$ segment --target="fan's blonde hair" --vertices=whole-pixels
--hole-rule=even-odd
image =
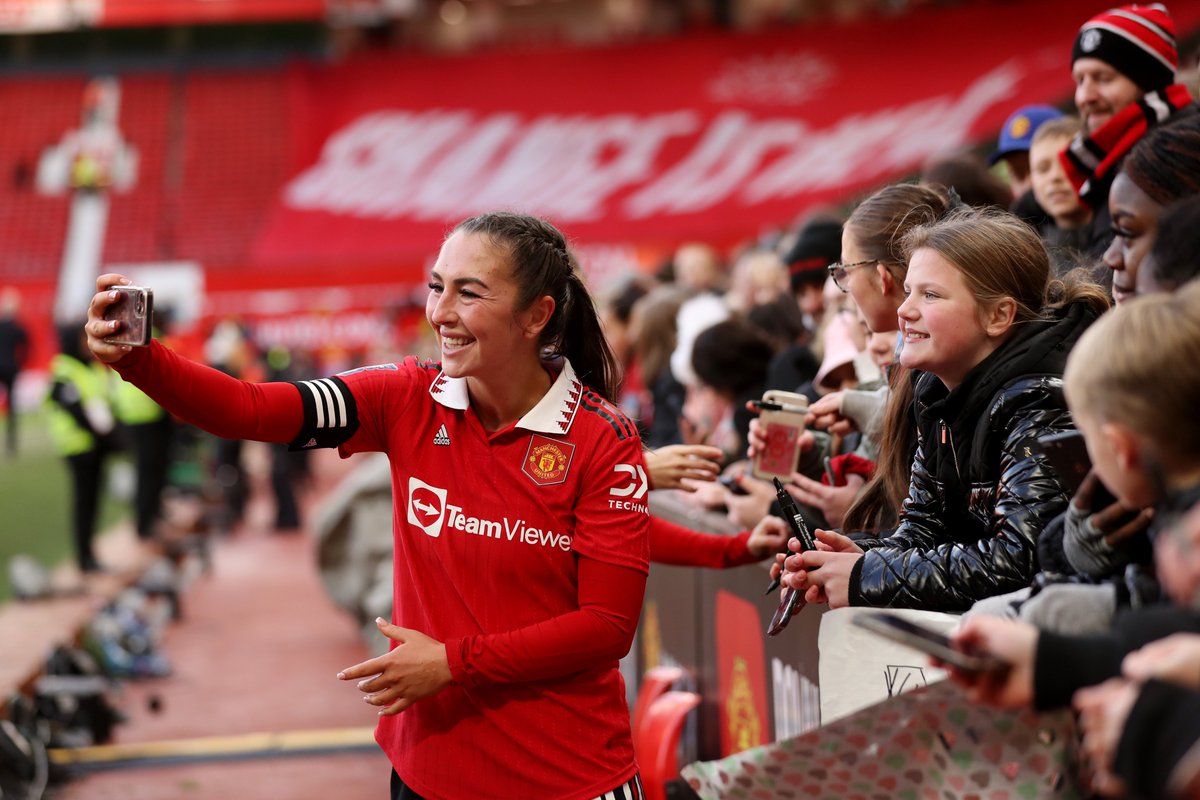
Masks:
[[[1065,389],[1071,409],[1098,422],[1119,421],[1148,440],[1158,453],[1187,461],[1200,460],[1200,421],[1195,418],[1200,405],[1200,284],[1191,283],[1175,294],[1157,294],[1136,298],[1103,316],[1081,338],[1070,354],[1064,376]]]

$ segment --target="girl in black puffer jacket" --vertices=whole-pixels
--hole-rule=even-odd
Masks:
[[[1025,587],[1037,570],[1035,539],[1046,523],[1066,507],[1069,495],[1039,449],[1037,437],[1074,427],[1062,396],[1062,374],[1070,347],[1109,303],[1104,290],[1073,275],[1052,281],[1048,254],[1034,230],[1008,213],[970,210],[911,231],[904,240],[909,267],[905,285],[908,297],[898,312],[904,340],[901,362],[914,371],[918,443],[909,492],[897,529],[883,539],[852,538],[829,531],[817,531],[820,550],[787,558],[784,585],[805,588],[807,600],[837,606],[856,605],[962,611],[979,599]]]

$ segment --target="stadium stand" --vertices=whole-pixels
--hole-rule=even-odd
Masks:
[[[284,178],[287,116],[285,103],[286,85],[278,69],[252,71],[195,73],[187,79],[183,147],[183,188],[174,199],[178,211],[173,229],[179,257],[200,259],[210,269],[239,269],[256,232]],[[230,176],[239,176],[235,187],[231,185]]]
[[[0,126],[0,240],[5,244],[0,250],[0,276],[13,283],[37,280],[54,280],[58,272],[68,216],[70,197],[37,195],[33,189],[39,156],[44,148],[59,141],[64,131],[79,125],[80,99],[85,81],[82,77],[74,76],[68,78],[54,77],[0,80],[0,107],[20,112],[7,113],[5,123]]]

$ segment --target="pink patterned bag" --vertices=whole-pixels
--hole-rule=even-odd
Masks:
[[[753,748],[721,760],[689,764],[681,773],[703,800],[802,798],[836,798],[842,800],[1029,800],[1036,798],[1087,798],[1074,781],[1074,725],[1069,711],[1038,715],[1028,712],[1006,712],[970,704],[959,688],[944,682],[894,697],[794,739]]]

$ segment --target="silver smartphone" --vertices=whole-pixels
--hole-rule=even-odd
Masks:
[[[853,623],[883,637],[933,656],[943,662],[966,672],[997,672],[1008,668],[1006,662],[989,655],[969,652],[958,648],[950,638],[940,632],[917,624],[898,616],[882,612],[859,613],[852,619]]]
[[[113,344],[139,346],[148,346],[152,337],[153,291],[149,288],[134,286],[117,286],[113,287],[119,294],[118,300],[106,308],[104,318],[110,321],[115,320],[121,323],[117,331],[104,338],[106,342]]]

